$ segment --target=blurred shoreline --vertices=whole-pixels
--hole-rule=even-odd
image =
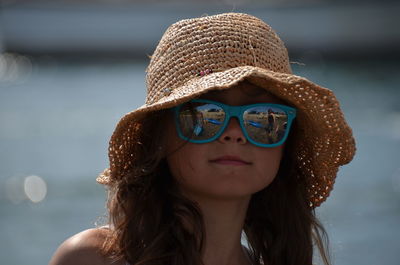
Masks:
[[[281,37],[289,50],[295,57],[311,51],[332,58],[400,58],[400,29],[397,25],[400,11],[400,3],[391,1],[380,3],[371,2],[360,4],[354,3],[342,4],[325,3],[279,6],[253,5],[239,6],[219,5],[188,3],[152,3],[151,5],[127,3],[122,4],[65,2],[49,3],[24,3],[4,5],[0,14],[0,52],[12,52],[38,56],[45,54],[62,57],[107,57],[144,59],[151,54],[166,28],[171,24],[181,19],[232,11],[249,13],[262,19],[272,26]]]

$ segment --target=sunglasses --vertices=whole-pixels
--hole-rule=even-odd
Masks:
[[[296,109],[288,106],[278,104],[262,103],[238,106],[232,106],[211,100],[195,99],[177,106],[173,108],[176,127],[179,137],[187,141],[194,143],[206,143],[211,142],[219,138],[227,126],[232,117],[236,117],[239,121],[240,126],[244,135],[249,142],[260,147],[275,147],[283,144],[288,136],[291,125],[296,115]]]

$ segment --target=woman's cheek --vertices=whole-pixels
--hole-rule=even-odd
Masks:
[[[258,172],[259,178],[263,180],[265,186],[268,186],[275,178],[279,170],[280,165],[283,152],[283,148],[281,147],[276,147],[276,148],[272,150],[268,150],[268,154],[267,152],[262,155],[258,156]]]

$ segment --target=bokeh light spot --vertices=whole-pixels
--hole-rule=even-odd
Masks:
[[[21,55],[12,53],[0,53],[0,83],[15,82],[23,82],[31,75],[33,67],[32,61],[26,56]]]
[[[23,178],[21,177],[11,177],[6,180],[6,181],[4,186],[6,198],[15,204],[19,204],[26,199],[25,191],[24,193]]]
[[[41,202],[46,196],[47,192],[47,187],[46,183],[42,178],[38,176],[33,175],[25,178],[24,185],[24,190],[26,195],[28,199],[35,203]]]

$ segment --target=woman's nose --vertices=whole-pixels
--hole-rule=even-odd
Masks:
[[[243,133],[242,129],[237,118],[231,118],[229,121],[227,126],[223,132],[220,136],[218,140],[223,143],[233,143],[244,144],[248,141],[247,140]]]

